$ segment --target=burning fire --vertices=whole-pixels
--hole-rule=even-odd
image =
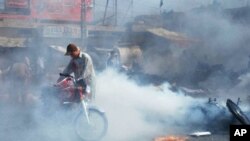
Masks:
[[[169,136],[165,137],[158,137],[153,141],[188,141],[188,138],[186,137],[182,137],[172,136]]]

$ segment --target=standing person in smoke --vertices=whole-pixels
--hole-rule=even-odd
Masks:
[[[7,75],[8,75],[10,79],[11,85],[9,89],[10,95],[10,100],[15,103],[17,103],[15,102],[22,104],[22,105],[27,104],[29,95],[29,86],[31,79],[31,74],[30,61],[28,57],[26,56],[18,62],[16,62],[8,68]]]
[[[120,63],[118,57],[118,55],[113,49],[110,53],[108,58],[107,61],[106,67],[108,68],[109,67],[117,69],[120,67]]]
[[[74,74],[76,80],[83,79],[83,81],[77,82],[77,85],[82,88],[85,92],[86,95],[86,93],[91,93],[91,97],[89,98],[94,98],[95,94],[95,72],[91,57],[86,53],[85,52],[81,52],[80,48],[79,48],[74,44],[70,43],[67,47],[67,51],[65,55],[71,57],[71,59],[69,63],[62,73],[67,74],[75,73]],[[58,82],[60,81],[64,78],[62,76],[57,80]],[[90,86],[90,92],[86,92],[88,91],[87,90]]]

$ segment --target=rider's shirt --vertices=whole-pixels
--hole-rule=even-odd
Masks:
[[[81,52],[78,58],[71,59],[71,60],[68,65],[63,72],[64,73],[69,74],[74,73],[76,79],[78,79],[82,78],[88,82],[89,84],[91,81],[93,76],[94,78],[95,74],[93,66],[92,60],[88,54]]]

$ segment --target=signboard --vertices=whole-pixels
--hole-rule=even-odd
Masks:
[[[81,0],[33,0],[33,8],[32,14],[33,18],[48,20],[53,20],[72,21],[80,21],[81,13]]]
[[[29,8],[29,0],[6,0],[6,8],[17,8],[24,9],[22,8],[26,9]]]
[[[4,13],[19,15],[29,15],[30,13],[30,0],[0,0],[0,11]]]
[[[90,22],[92,21],[92,10],[93,0],[0,0],[0,18],[5,19],[10,19],[29,20],[35,24],[42,23],[51,23],[53,26],[53,23],[59,23],[63,24],[66,22],[69,24],[78,24],[80,27],[81,21],[85,21]],[[76,31],[76,27],[68,26],[58,27],[52,26],[54,27],[46,27],[44,30],[44,36],[53,37],[65,37],[67,36],[75,38],[76,37],[80,37],[80,29]],[[87,9],[81,9],[84,8],[80,6],[84,5],[82,2],[85,2],[85,7]],[[83,10],[87,13],[82,13],[82,10]],[[66,32],[70,32],[67,35]]]
[[[80,22],[81,20],[81,14],[85,15],[82,20],[84,20],[88,22],[92,21],[92,12],[93,0],[0,0],[0,19],[1,17],[8,18],[15,18],[16,16],[23,15],[21,16],[16,18],[23,18],[22,16],[27,16],[26,18],[43,20],[54,21],[63,21],[76,22]],[[82,13],[81,5],[82,6],[81,2],[85,2],[86,9],[84,11],[87,13]]]
[[[80,26],[68,25],[45,25],[47,26],[43,26],[43,36],[46,37],[50,37],[54,38],[52,37],[59,38],[80,38],[81,36],[81,31]]]

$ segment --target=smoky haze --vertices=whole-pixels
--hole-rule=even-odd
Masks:
[[[207,79],[198,85],[216,90],[217,89],[228,89],[226,88],[235,89],[230,86],[237,86],[237,82],[240,75],[246,75],[249,71],[249,56],[248,58],[250,52],[249,47],[249,37],[250,33],[248,28],[250,27],[239,21],[230,19],[226,15],[222,14],[217,14],[212,12],[206,13],[198,15],[192,15],[188,23],[188,29],[192,29],[191,34],[196,38],[202,41],[203,43],[202,45],[194,47],[191,52],[198,62],[199,63],[206,63],[210,65],[221,65],[221,69],[216,72],[212,73]],[[224,92],[224,96],[236,95],[236,94]],[[246,93],[242,93],[241,96],[247,96]],[[236,75],[238,78],[234,78],[235,73]],[[240,93],[242,92],[238,91]]]
[[[199,7],[182,13],[182,15],[173,11],[163,13],[163,18],[167,24],[163,26],[168,30],[175,31],[180,34],[182,34],[195,41],[196,42],[183,47],[175,44],[159,44],[160,40],[151,37],[152,40],[148,40],[143,44],[148,48],[143,48],[144,56],[144,68],[147,73],[163,76],[171,82],[169,83],[175,83],[189,87],[208,89],[213,96],[220,95],[224,97],[238,97],[236,96],[249,97],[247,78],[244,78],[249,71],[249,57],[250,51],[249,46],[250,44],[249,39],[250,31],[247,22],[249,19],[249,12],[246,12],[245,15],[238,15],[238,20],[233,14],[228,11],[233,10],[237,10],[235,9],[225,10],[217,5],[212,4],[204,7]],[[168,19],[175,21],[177,18],[177,24],[171,23],[167,23]],[[244,88],[239,80],[244,80]],[[241,10],[242,10],[237,9],[239,14]]]
[[[248,73],[241,74],[242,70],[247,69],[250,42],[249,44],[249,26],[237,22],[222,14],[218,14],[210,11],[211,12],[199,13],[186,12],[185,26],[181,27],[178,31],[199,41],[199,44],[179,50],[174,47],[171,48],[172,55],[165,57],[165,53],[148,56],[146,63],[153,64],[154,70],[146,70],[150,73],[152,72],[161,76],[168,77],[175,79],[176,76],[181,76],[180,78],[193,87],[200,87],[211,90],[211,96],[219,96],[223,98],[231,97],[235,98],[239,96],[247,97],[250,77]],[[128,141],[137,140],[152,140],[155,136],[171,134],[186,134],[196,130],[206,130],[204,124],[206,117],[200,110],[194,110],[193,108],[200,104],[203,105],[208,98],[198,99],[187,96],[180,92],[173,92],[168,88],[172,85],[167,82],[160,87],[151,86],[138,86],[135,82],[128,80],[126,76],[118,73],[112,70],[107,70],[98,74],[97,79],[97,89],[96,104],[105,110],[108,117],[109,123],[108,133],[103,140],[111,141],[120,140]],[[30,141],[55,140],[68,141],[76,138],[68,121],[63,113],[59,113],[53,117],[48,119],[41,116],[39,104],[39,97],[40,86],[29,85],[32,89],[31,94],[34,96],[35,102],[28,106],[21,106],[16,103],[7,104],[1,103],[0,110],[0,140],[17,140]],[[196,67],[199,62],[210,65],[223,64],[227,73],[219,72],[210,75],[201,81],[193,81],[193,77],[196,77]],[[188,10],[197,6],[210,4],[212,1],[201,1],[179,2],[169,0],[164,2],[164,7],[168,10],[172,9],[177,11]],[[134,16],[147,13],[152,14],[159,13],[159,1],[147,1],[136,1],[134,8]],[[59,73],[58,66],[67,62],[62,53],[53,64],[56,68],[48,69],[48,73]],[[245,4],[244,0],[237,2],[231,0],[222,2],[227,7],[237,7]],[[241,81],[235,85],[228,76],[231,72],[240,73],[239,78]],[[9,88],[17,90],[12,84],[5,84],[1,83],[1,88]],[[50,84],[56,81],[56,76],[52,75],[46,83]],[[211,118],[217,117],[219,113],[215,110],[211,110]],[[157,52],[157,48],[153,48],[144,52],[153,53]],[[52,57],[47,54],[51,53],[46,51],[43,55],[46,59]],[[141,6],[147,4],[146,6]]]
[[[177,11],[188,11],[192,9],[192,8],[201,7],[206,7],[206,6],[216,2],[221,4],[223,8],[233,8],[238,7],[245,6],[250,3],[248,0],[195,0],[163,0],[163,4],[160,8],[160,0],[130,0],[128,1],[118,0],[118,6],[117,4],[118,12],[117,11],[118,19],[118,25],[124,25],[124,24],[133,20],[133,18],[139,15],[156,14],[158,14],[163,11],[168,11],[172,10]],[[95,20],[100,22],[98,24],[102,23],[102,18],[104,17],[104,13],[106,5],[107,0],[95,0],[94,5],[95,5],[94,12]],[[114,0],[109,0],[109,3],[107,7],[107,13],[106,17],[112,17],[115,15],[114,8],[115,5]],[[108,18],[109,23],[110,25],[113,21],[109,18]]]

